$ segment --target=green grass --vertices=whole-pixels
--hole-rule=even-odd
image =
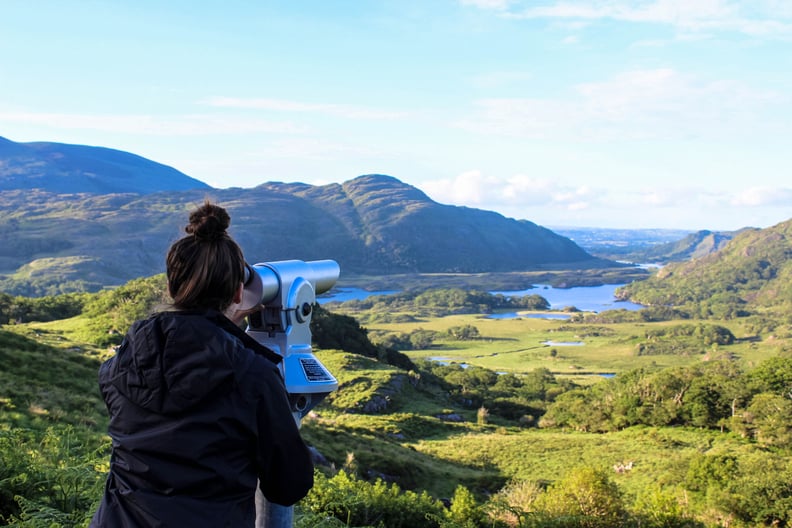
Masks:
[[[413,359],[444,358],[449,361],[479,366],[500,372],[525,373],[538,368],[546,368],[558,376],[565,376],[589,383],[597,380],[600,373],[615,373],[642,367],[656,369],[688,365],[726,353],[750,366],[768,357],[776,355],[788,344],[789,339],[755,336],[739,321],[717,322],[731,329],[738,340],[734,345],[701,348],[701,353],[696,355],[666,355],[636,356],[636,348],[648,329],[679,324],[679,322],[598,324],[572,323],[561,320],[525,318],[517,319],[492,319],[477,315],[455,315],[406,323],[371,324],[366,327],[371,331],[407,333],[419,328],[444,333],[451,327],[468,324],[476,326],[482,338],[469,341],[438,339],[430,349],[405,351]],[[559,343],[582,342],[583,346],[547,345],[548,341]],[[555,348],[556,356],[550,353]]]
[[[677,484],[683,481],[691,458],[703,454],[721,454],[726,453],[747,455],[760,449],[738,437],[717,432],[677,428],[660,428],[636,427],[613,433],[597,434],[548,430],[506,430],[502,428],[492,431],[465,434],[442,440],[423,440],[411,445],[419,452],[448,462],[497,471],[509,479],[553,482],[577,467],[594,467],[611,471],[623,491],[633,495],[655,483],[668,485]],[[634,462],[631,471],[617,474],[612,466]]]
[[[28,427],[41,428],[51,424],[65,423],[103,430],[106,423],[104,406],[99,395],[97,380],[99,361],[87,356],[70,342],[62,341],[59,346],[53,346],[16,333],[0,330],[0,423],[17,427]]]

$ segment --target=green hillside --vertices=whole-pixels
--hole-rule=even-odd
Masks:
[[[663,244],[659,244],[644,250],[626,254],[623,258],[636,262],[661,262],[686,261],[701,258],[723,248],[733,237],[735,233],[724,233],[702,230],[688,235],[677,241]]]
[[[657,274],[647,280],[633,283],[623,288],[619,296],[645,305],[680,307],[695,315],[706,317],[733,317],[771,313],[775,314],[788,323],[792,308],[792,219],[766,229],[751,229],[740,232],[722,250],[688,262],[670,264],[659,270]]]

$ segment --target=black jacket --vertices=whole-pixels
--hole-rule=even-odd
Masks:
[[[288,403],[285,389],[277,363],[281,358],[251,338],[220,313],[171,311],[157,314],[132,326],[115,356],[101,366],[98,381],[110,415],[109,433],[112,439],[110,470],[103,498],[90,526],[95,527],[253,527],[255,519],[254,494],[258,478],[263,495],[271,502],[289,506],[303,497],[313,485],[313,467],[308,449],[303,442]]]

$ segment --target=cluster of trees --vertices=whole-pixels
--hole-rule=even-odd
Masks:
[[[379,345],[396,350],[425,350],[431,348],[435,341],[439,339],[448,339],[460,341],[468,341],[478,339],[481,337],[479,329],[472,325],[467,324],[451,327],[444,332],[441,332],[419,328],[414,329],[408,333],[402,332],[390,332],[372,333],[370,337],[372,341]]]
[[[714,346],[727,345],[734,343],[735,337],[729,329],[719,325],[701,324],[684,324],[650,329],[645,332],[645,340],[638,344],[636,348],[636,355],[642,356],[647,355],[675,354],[680,355],[695,355],[703,353]]]
[[[764,445],[788,448],[792,447],[792,422],[788,421],[792,411],[792,357],[775,357],[766,360],[750,371],[744,372],[733,362],[723,359],[686,367],[669,368],[657,371],[642,369],[633,370],[586,388],[576,388],[560,395],[549,406],[539,425],[546,427],[568,427],[576,430],[602,432],[622,429],[633,425],[666,426],[681,425],[733,431],[751,438]]]
[[[433,379],[449,396],[455,404],[467,409],[485,409],[488,415],[505,423],[515,423],[522,426],[534,426],[546,410],[548,404],[561,394],[576,386],[568,380],[558,380],[547,368],[536,369],[527,375],[519,376],[510,373],[500,374],[482,367],[424,361],[419,366],[423,379]]]
[[[407,370],[414,370],[415,366],[409,358],[395,347],[385,343],[374,344],[369,338],[367,330],[361,326],[355,318],[347,315],[332,313],[317,303],[314,307],[310,324],[313,343],[320,348],[343,350],[381,361],[381,362]]]
[[[584,466],[574,468],[551,484],[534,481],[512,481],[483,502],[479,502],[467,488],[458,485],[452,497],[441,501],[426,494],[400,489],[398,485],[380,480],[369,482],[362,479],[353,471],[342,470],[332,475],[317,473],[314,489],[296,508],[296,528],[330,527],[447,528],[702,528],[706,526],[789,526],[792,520],[792,469],[781,456],[765,453],[741,462],[733,455],[701,454],[693,457],[677,483],[651,486],[634,498],[625,497],[611,474],[602,469]]]
[[[639,323],[684,320],[690,318],[689,313],[673,307],[667,306],[651,306],[638,310],[613,309],[598,313],[590,312],[579,312],[572,315],[569,322],[581,323],[580,322],[603,324],[626,323]]]
[[[424,380],[434,379],[457,405],[471,409],[483,408],[494,418],[524,426],[558,427],[590,432],[609,432],[636,425],[657,426],[688,426],[735,432],[764,446],[792,448],[792,423],[788,418],[792,413],[792,357],[773,357],[746,372],[725,358],[691,366],[658,370],[640,369],[632,370],[590,386],[578,386],[568,380],[558,380],[548,369],[537,369],[526,375],[498,374],[483,367],[425,361],[418,365]]]
[[[379,314],[392,314],[396,312],[407,312],[421,316],[433,316],[437,317],[455,314],[482,313],[491,313],[496,310],[547,310],[550,306],[548,301],[542,296],[535,294],[523,296],[509,297],[499,294],[494,295],[487,292],[451,288],[420,291],[410,291],[384,296],[373,296],[363,300],[354,300],[341,303],[341,310],[358,314],[365,313],[367,317],[375,317]]]
[[[134,321],[145,318],[159,305],[168,302],[167,286],[165,274],[161,274],[150,277],[138,279],[129,282],[122,286],[93,295],[85,305],[82,313],[90,319],[89,334],[85,336],[88,341],[104,346],[120,344],[126,331]]]
[[[84,294],[67,294],[35,298],[15,296],[0,292],[0,324],[14,324],[35,321],[51,321],[69,318],[81,314],[88,296]]]

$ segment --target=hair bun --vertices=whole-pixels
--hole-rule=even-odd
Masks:
[[[185,228],[186,233],[194,235],[197,239],[212,241],[223,237],[227,235],[226,231],[230,224],[230,217],[224,208],[212,204],[207,201],[204,205],[191,213],[189,219],[189,224]]]

